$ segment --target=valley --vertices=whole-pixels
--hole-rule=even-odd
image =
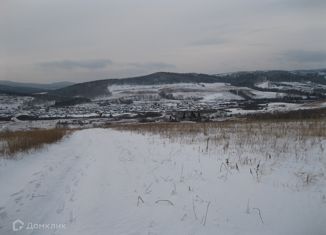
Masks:
[[[324,109],[326,105],[326,79],[323,72],[304,73],[298,72],[271,71],[269,72],[250,72],[216,75],[187,74],[157,73],[142,77],[119,79],[111,79],[78,84],[54,90],[28,94],[20,93],[0,94],[0,118],[1,122],[24,121],[56,121],[71,123],[81,119],[86,120],[95,119],[94,123],[117,122],[125,121],[130,122],[177,121],[215,121],[221,119],[239,117],[258,114],[283,113],[293,111],[315,109]]]

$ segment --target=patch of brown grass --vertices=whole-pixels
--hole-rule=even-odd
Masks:
[[[20,152],[27,152],[33,150],[39,149],[43,147],[47,144],[55,143],[60,140],[71,131],[67,129],[35,129],[35,130],[8,132],[0,133],[0,156],[12,158],[16,154]]]
[[[239,119],[220,122],[194,123],[147,123],[119,124],[111,125],[111,127],[117,130],[146,135],[152,135],[154,142],[156,136],[162,137],[170,143],[190,144],[198,147],[198,151],[209,153],[218,158],[220,156],[232,156],[232,161],[240,165],[251,165],[258,164],[260,160],[275,158],[280,159],[291,155],[297,160],[305,160],[313,158],[314,155],[307,154],[309,149],[314,149],[320,151],[321,155],[316,154],[315,157],[320,157],[325,152],[326,128],[326,118],[291,120],[267,120]]]
[[[218,122],[194,123],[140,123],[126,124],[112,125],[111,127],[115,129],[135,132],[140,133],[146,133],[157,134],[165,137],[188,136],[202,134],[205,136],[217,134],[225,138],[228,133],[236,133],[244,138],[257,135],[279,137],[285,137],[288,135],[293,135],[300,139],[308,137],[317,137],[326,138],[326,118],[315,118],[317,119],[283,120],[265,120],[241,119]]]

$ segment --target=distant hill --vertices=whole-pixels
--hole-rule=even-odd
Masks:
[[[83,83],[77,84],[50,92],[50,94],[61,96],[77,96],[91,98],[98,96],[105,95],[109,94],[108,85],[147,85],[162,84],[185,83],[210,83],[219,82],[219,78],[215,76],[203,74],[188,74],[174,73],[160,72],[152,74],[149,75],[129,78],[119,79],[111,79],[101,80]]]
[[[12,82],[13,81],[0,80],[0,85],[4,86],[24,88],[31,88],[40,90],[44,91],[45,90],[53,90],[62,88],[73,85],[75,83],[67,82],[59,82],[47,84],[28,83]]]
[[[108,86],[113,85],[148,85],[163,84],[186,83],[229,83],[235,86],[241,86],[253,88],[256,83],[265,81],[278,82],[307,82],[309,81],[314,83],[326,85],[326,80],[324,76],[320,75],[316,69],[314,73],[310,73],[299,71],[264,71],[240,72],[225,74],[213,75],[190,73],[175,73],[161,72],[143,76],[120,79],[108,79],[76,84],[49,92],[52,95],[70,97],[81,97],[92,98],[104,95],[109,95],[109,91]]]
[[[91,99],[92,98],[105,95],[110,95],[109,86],[114,85],[152,85],[165,84],[188,83],[228,83],[234,86],[242,87],[246,87],[268,91],[268,90],[273,91],[272,89],[264,88],[260,88],[254,85],[264,81],[277,82],[313,82],[311,83],[326,85],[325,69],[319,70],[307,70],[285,71],[263,71],[241,72],[214,75],[191,73],[179,73],[159,72],[148,75],[121,79],[107,79],[75,84],[68,82],[63,82],[48,84],[19,83],[7,81],[0,81],[0,93],[10,93],[22,95],[29,95],[37,93],[47,92],[47,97],[57,97],[57,99],[61,97],[70,98],[78,97]],[[324,89],[320,92],[324,93]]]
[[[277,70],[273,71],[265,71],[243,72],[239,72],[223,75],[215,75],[223,79],[223,81],[231,83],[232,85],[239,86],[254,87],[254,84],[265,81],[276,82],[308,82],[308,81],[320,84],[326,85],[326,81],[325,77],[321,75],[316,71],[312,73],[302,72],[305,70],[299,71],[280,71]]]
[[[19,87],[4,85],[0,85],[0,94],[17,95],[23,96],[27,96],[31,95],[35,93],[40,93],[46,91],[48,90],[36,88],[31,87],[27,87],[19,86]]]

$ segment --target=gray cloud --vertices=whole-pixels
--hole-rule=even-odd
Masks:
[[[52,69],[68,69],[68,70],[81,68],[86,69],[92,69],[90,70],[97,69],[101,69],[105,68],[109,65],[112,65],[112,61],[109,59],[91,59],[87,60],[69,60],[53,61],[37,64],[43,68]]]
[[[297,62],[308,62],[306,63],[326,62],[326,51],[314,51],[296,50],[290,50],[286,52],[285,51],[284,55],[286,58],[286,59]]]
[[[135,69],[143,71],[169,70],[177,69],[175,65],[161,62],[137,63],[137,62],[128,63],[115,62],[109,59],[91,59],[87,60],[65,60],[51,61],[39,63],[35,64],[44,69],[50,70],[52,69],[67,70],[80,69],[80,68],[89,70],[106,69],[110,65],[109,69],[115,70],[118,69]]]
[[[172,70],[176,69],[176,66],[172,64],[165,63],[159,62],[153,63],[128,63],[128,65],[135,68],[149,71],[164,70]]]
[[[29,78],[41,77],[39,80],[34,79],[34,81],[41,82],[52,81],[48,79],[50,77],[55,81],[66,81],[64,80],[79,82],[83,82],[93,80],[112,78],[122,78],[148,74],[160,71],[176,71],[177,67],[173,64],[161,62],[145,62],[141,63],[137,62],[125,62],[113,61],[108,59],[70,60],[64,60],[48,61],[25,66],[19,70],[15,70],[14,66],[5,70],[13,77],[6,76],[6,80],[16,80],[14,78],[24,76],[27,81],[33,81]]]
[[[113,78],[140,75],[157,71],[193,72],[212,73],[229,72],[237,70],[281,69],[294,69],[309,68],[325,64],[323,52],[326,52],[326,0],[320,0],[200,0],[137,0],[125,0],[121,1],[107,0],[82,1],[78,0],[1,0],[0,15],[0,79],[7,80],[44,82],[61,81],[84,81],[110,77]],[[302,52],[295,51],[298,47]]]
[[[326,1],[324,0],[285,0],[287,1],[281,0],[283,1],[289,5],[293,6],[308,7],[321,7],[326,6]]]
[[[214,45],[219,45],[224,44],[230,42],[224,38],[205,38],[207,39],[203,39],[192,42],[191,45],[197,46]]]

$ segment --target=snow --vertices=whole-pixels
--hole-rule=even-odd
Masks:
[[[14,111],[18,112],[25,106],[34,99],[31,97],[12,96],[0,94],[0,115],[5,115],[9,113],[16,112]]]
[[[255,84],[256,87],[267,89],[290,90],[289,89],[299,90],[307,92],[309,92],[313,91],[313,89],[317,88],[322,89],[326,89],[326,85],[319,84],[310,82],[302,83],[304,82],[274,82],[266,81],[264,82],[263,82]]]
[[[217,146],[206,151],[206,136],[198,135],[178,141],[154,135],[123,132],[107,129],[89,129],[76,132],[62,141],[38,152],[18,155],[18,160],[0,160],[0,234],[78,234],[246,234],[298,234],[326,234],[325,220],[326,216],[325,155],[320,147],[326,144],[325,140],[319,140],[320,146],[311,140],[299,144],[295,135],[285,140],[280,139],[272,146],[269,139],[263,140],[250,147],[244,142],[242,147],[225,150],[221,141]],[[49,224],[65,224],[67,228],[60,230],[26,230],[16,233],[11,231],[11,222],[19,218],[26,223]],[[301,179],[308,171],[313,177],[313,182],[307,186]],[[235,169],[235,162],[247,158],[251,159],[252,164],[239,164],[239,171]],[[259,177],[249,173],[260,162]],[[277,148],[285,143],[289,145],[286,151],[277,152]],[[226,157],[230,162],[230,167],[225,166]],[[266,154],[269,150],[272,156],[270,160]],[[257,151],[261,147],[265,152]]]
[[[259,91],[251,89],[250,92],[255,95],[251,98],[256,99],[270,99],[281,98],[286,95],[285,93],[271,92]]]
[[[275,102],[273,103],[269,103],[267,106],[267,110],[272,111],[285,111],[296,110],[300,108],[302,109],[302,104],[287,103],[279,102]]]
[[[156,92],[161,89],[167,88],[172,89],[190,89],[207,90],[207,89],[211,90],[222,89],[226,87],[229,87],[231,85],[224,83],[177,83],[175,84],[169,84],[149,85],[112,85],[108,87],[109,91],[114,93],[116,92],[137,91],[135,92],[142,91],[149,91]]]
[[[38,129],[36,128],[47,129],[53,128],[55,127],[58,120],[54,120],[38,121],[22,121],[18,120],[15,118],[12,119],[16,121],[5,122],[1,122],[0,120],[0,132],[7,131],[15,131],[31,129]]]
[[[202,101],[217,101],[234,100],[242,100],[242,98],[229,92],[220,92],[216,93],[205,95]]]
[[[267,89],[265,88],[275,88],[276,87],[275,85],[274,87],[272,83],[268,81],[266,81],[259,83],[255,84],[256,87]]]
[[[237,100],[241,100],[242,98],[227,91],[234,88],[234,87],[226,83],[181,83],[177,84],[172,84],[150,85],[114,85],[107,87],[111,93],[110,98],[113,99],[125,97],[129,97],[154,95],[158,96],[158,93],[162,90],[166,90],[170,93],[175,97],[185,98],[184,99],[196,97],[198,98],[202,98],[206,101],[221,100],[228,100],[232,99]],[[106,99],[103,97],[100,99]]]
[[[280,82],[279,85],[281,89],[283,84],[284,85],[293,89],[301,90],[309,92],[313,90],[315,88],[326,89],[326,85],[319,84],[310,82],[303,83],[297,82]]]
[[[246,110],[239,108],[230,108],[232,109],[228,109],[229,113],[233,115],[245,115],[250,114],[264,112],[260,110]]]

